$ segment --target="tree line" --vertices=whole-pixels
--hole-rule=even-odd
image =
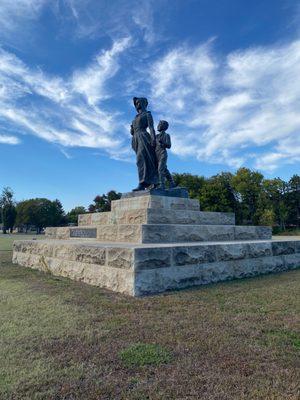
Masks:
[[[224,172],[208,178],[202,176],[185,173],[174,173],[173,177],[176,184],[188,188],[190,197],[200,200],[201,211],[235,212],[237,223],[243,225],[268,225],[273,226],[275,232],[290,229],[299,229],[300,225],[300,175],[294,175],[287,182],[279,178],[269,179],[265,178],[261,173],[247,168],[240,168],[236,173]],[[61,203],[58,199],[52,201],[45,198],[31,199],[15,202],[13,192],[10,188],[4,188],[0,197],[0,222],[4,233],[12,231],[15,226],[27,231],[34,226],[38,234],[47,226],[63,226],[77,223],[78,215],[87,212],[100,212],[111,211],[111,201],[121,198],[121,193],[112,190],[105,194],[97,195],[87,209],[82,206],[77,206],[66,214]]]
[[[237,224],[244,225],[266,225],[273,226],[275,231],[285,230],[288,228],[299,229],[300,225],[300,175],[293,175],[288,182],[279,178],[269,179],[265,178],[260,172],[254,171],[247,168],[240,168],[235,174],[227,172],[223,172],[209,178],[188,174],[174,174],[174,180],[177,185],[186,187],[189,191],[190,197],[200,200],[201,211],[235,212]]]

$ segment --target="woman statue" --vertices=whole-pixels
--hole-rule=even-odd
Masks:
[[[131,125],[132,147],[136,154],[136,161],[138,170],[139,184],[137,188],[133,189],[134,191],[143,190],[154,187],[158,184],[158,177],[156,156],[155,151],[156,139],[152,116],[150,111],[147,111],[148,102],[146,98],[138,98],[134,97],[133,100],[134,105],[137,111],[137,114]],[[150,133],[146,130],[149,128]]]

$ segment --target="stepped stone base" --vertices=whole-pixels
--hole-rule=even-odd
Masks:
[[[121,199],[112,202],[111,212],[79,215],[78,227],[46,228],[46,240],[15,241],[13,251],[13,262],[23,266],[37,269],[131,295],[138,296],[226,280],[291,269],[300,266],[300,241],[272,241],[270,227],[236,226],[234,213],[201,212],[198,200],[188,199],[186,189],[181,188],[163,191],[158,189],[124,194]]]
[[[97,239],[101,241],[140,243],[160,243],[193,242],[206,241],[239,240],[244,240],[271,239],[271,228],[260,226],[244,226],[222,225],[188,225],[166,224],[121,224],[119,225],[103,225],[92,228],[88,226],[61,228],[46,228],[46,237],[63,239],[74,238],[84,238]]]
[[[277,241],[267,240],[261,241],[219,242],[164,244],[144,244],[104,243],[74,239],[66,240],[55,240],[23,240],[14,242],[13,262],[28,267],[51,273],[130,295],[137,296],[151,294],[198,285],[274,272],[283,271],[300,267],[300,241],[285,240]]]

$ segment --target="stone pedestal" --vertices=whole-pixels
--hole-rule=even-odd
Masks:
[[[236,226],[234,213],[200,212],[199,201],[187,198],[187,191],[181,187],[172,190],[162,191],[157,190],[126,193],[121,199],[112,202],[111,212],[96,213],[80,215],[78,221],[78,227],[46,228],[46,240],[30,240],[14,241],[13,262],[24,266],[38,269],[134,296],[157,293],[168,290],[250,276],[266,273],[291,269],[300,266],[300,241],[271,241],[271,227]]]

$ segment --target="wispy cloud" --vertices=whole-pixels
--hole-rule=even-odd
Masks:
[[[156,109],[160,111],[164,110],[163,116],[170,118],[174,134],[174,153],[185,156],[191,152],[200,160],[216,163],[225,163],[236,168],[246,162],[258,168],[273,170],[283,163],[295,163],[300,161],[300,83],[298,78],[300,69],[300,40],[285,45],[253,48],[231,53],[224,59],[214,54],[212,45],[208,44],[195,47],[182,47],[172,50],[154,64],[151,74],[152,88],[152,98]],[[264,147],[257,159],[253,161],[253,147]]]
[[[36,20],[39,16],[44,7],[49,4],[49,0],[15,0],[11,1],[7,0],[0,0],[0,39],[10,39],[13,34],[14,39],[18,38],[15,34],[16,32],[20,33],[19,29],[22,25],[22,36],[24,36],[25,32],[32,29],[31,23]]]
[[[4,135],[0,134],[0,143],[4,144],[15,145],[19,144],[20,143],[20,139],[14,136],[12,136]]]
[[[19,144],[18,133],[31,134],[58,145],[65,151],[67,147],[81,146],[99,149],[117,159],[128,159],[131,154],[127,124],[131,117],[123,114],[132,95],[149,95],[149,102],[155,117],[168,119],[173,140],[172,153],[184,157],[192,157],[206,162],[226,164],[235,168],[246,163],[250,166],[272,171],[283,164],[300,163],[300,83],[299,79],[300,63],[300,40],[290,41],[285,44],[260,47],[256,46],[221,55],[215,49],[215,39],[192,46],[187,43],[181,43],[171,49],[166,46],[163,54],[161,46],[161,24],[165,1],[139,0],[94,1],[90,0],[20,0],[10,1],[0,0],[0,122],[1,128],[0,143]],[[10,51],[1,48],[1,40],[24,31],[34,31],[35,24],[46,8],[54,13],[65,34],[72,33],[72,37],[84,39],[110,38],[112,44],[102,49],[81,69],[77,69],[67,78],[26,63]],[[159,25],[155,18],[158,2],[161,7]]]
[[[80,146],[105,149],[111,156],[118,156],[124,152],[123,145],[125,137],[122,132],[116,137],[123,123],[120,117],[119,112],[105,109],[103,102],[111,95],[108,89],[109,81],[117,73],[119,66],[118,56],[130,45],[130,41],[127,37],[114,42],[111,48],[100,52],[92,62],[84,69],[74,72],[73,76],[67,80],[57,76],[52,76],[39,70],[27,67],[23,62],[14,55],[3,50],[0,51],[0,117],[3,127],[8,130],[15,126],[23,129],[25,133],[30,133],[49,141],[65,146]]]

